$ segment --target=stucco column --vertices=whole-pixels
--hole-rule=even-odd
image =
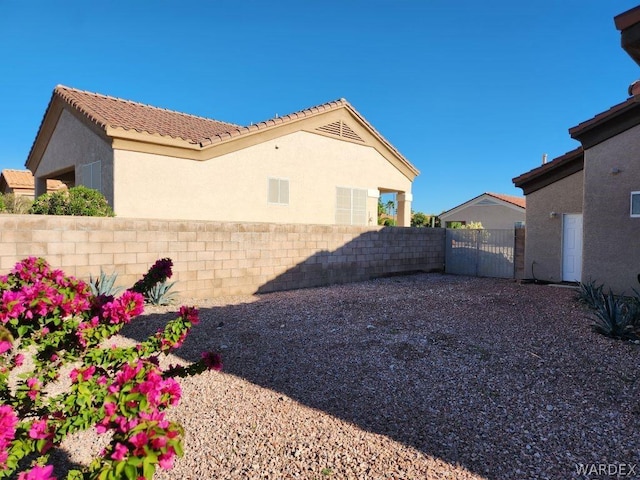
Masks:
[[[397,226],[408,227],[411,225],[411,210],[412,194],[408,193],[399,193],[397,196]]]
[[[375,189],[368,189],[367,202],[367,225],[377,225],[378,221],[378,200],[380,196],[379,190]]]

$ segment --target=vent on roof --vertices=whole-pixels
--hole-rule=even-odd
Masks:
[[[326,133],[344,138],[355,141],[364,142],[362,138],[347,125],[343,122],[339,120],[339,121],[334,122],[317,128],[317,130]]]

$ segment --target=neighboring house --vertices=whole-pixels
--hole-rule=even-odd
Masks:
[[[419,171],[370,125],[346,100],[342,99],[255,124],[243,126],[185,114],[58,85],[54,91],[26,163],[35,176],[37,194],[43,193],[46,179],[57,179],[69,184],[95,188],[103,192],[118,217],[292,223],[377,225],[377,201],[381,193],[396,192],[398,205],[398,225],[410,226],[412,183]]]
[[[631,98],[568,130],[571,137],[581,142],[582,146],[544,165],[513,179],[515,185],[522,188],[527,198],[527,222],[525,257],[526,276],[549,281],[597,281],[619,293],[633,294],[632,288],[639,289],[638,276],[640,272],[640,147],[640,88],[637,82],[630,87]],[[621,31],[623,48],[640,64],[640,6],[615,17],[616,27]]]
[[[30,170],[23,170],[3,169],[0,175],[0,194],[13,194],[17,196],[24,196],[33,199],[35,192],[35,183],[33,175]],[[47,180],[46,184],[47,192],[52,192],[61,189],[66,188],[66,185],[58,180]]]
[[[514,196],[492,193],[484,193],[439,215],[441,225],[448,228],[457,223],[464,225],[474,222],[480,222],[485,229],[510,229],[523,226],[525,221],[525,217],[526,203],[525,198]]]

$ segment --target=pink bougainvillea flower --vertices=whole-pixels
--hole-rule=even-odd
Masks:
[[[196,307],[180,306],[180,316],[187,320],[193,325],[197,325],[199,322],[199,311]]]
[[[24,360],[24,355],[22,354],[17,354],[14,358],[14,364],[16,367],[20,367],[23,364]]]
[[[44,420],[37,420],[33,422],[30,428],[29,433],[29,437],[33,439],[44,439],[50,436],[48,429],[47,421],[43,419]]]
[[[128,452],[128,448],[124,445],[118,442],[117,442],[114,448],[114,452],[110,455],[113,460],[120,461],[122,460],[127,456]]]
[[[56,480],[54,476],[52,476],[53,470],[53,465],[48,465],[43,467],[39,466],[35,466],[30,470],[25,472],[21,472],[18,476],[18,480]]]
[[[117,405],[115,403],[111,402],[105,402],[104,405],[105,414],[108,418],[114,415],[117,409]]]
[[[223,365],[222,358],[220,354],[215,352],[202,352],[202,358],[204,362],[208,369],[213,370],[220,371],[223,369]]]
[[[144,447],[149,443],[149,438],[146,432],[138,432],[129,439],[129,441],[132,445],[136,447],[133,453],[136,456],[145,455]]]
[[[158,458],[158,462],[161,468],[168,470],[172,468],[174,463],[175,456],[175,452],[173,447],[169,447],[167,452],[162,454]]]
[[[10,341],[6,340],[2,340],[1,342],[0,340],[0,354],[2,354],[12,349],[12,344]]]

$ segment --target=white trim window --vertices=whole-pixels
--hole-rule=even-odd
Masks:
[[[87,187],[93,189],[97,190],[101,192],[101,161],[97,161],[92,163],[86,164],[81,166],[82,170],[82,184]]]
[[[635,217],[640,217],[640,191],[632,191],[630,197],[630,217],[634,218]]]
[[[278,205],[289,205],[289,180],[281,178],[268,178],[268,203]]]
[[[367,225],[367,219],[366,210],[367,204],[368,190],[364,189],[347,188],[343,187],[336,187],[336,224],[347,225]]]

